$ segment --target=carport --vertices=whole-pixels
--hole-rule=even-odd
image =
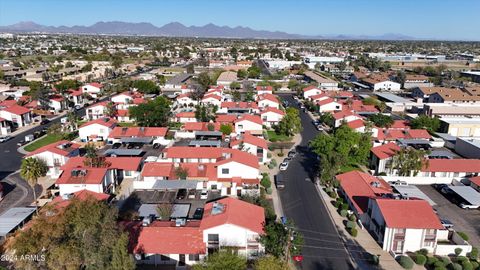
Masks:
[[[150,144],[153,142],[153,138],[151,137],[125,137],[120,139],[120,142],[126,144],[131,143],[135,143]]]
[[[476,206],[480,205],[480,193],[476,191],[476,190],[469,186],[449,186],[450,189],[467,202],[472,205]]]
[[[218,131],[196,131],[195,134],[195,138],[198,140],[210,140],[212,139],[217,140],[221,140],[222,138],[223,133]]]
[[[422,199],[426,201],[432,206],[436,205],[436,203],[432,200],[424,193],[417,187],[413,185],[408,185],[404,186],[398,185],[400,186],[394,186],[394,189],[401,194],[402,197],[407,198],[417,198]]]
[[[189,144],[190,147],[220,147],[221,145],[221,141],[217,141],[201,140],[192,140],[194,141],[190,141]]]
[[[202,182],[203,181],[185,180],[169,180],[167,181],[163,180],[159,180],[154,183],[154,184],[151,189],[156,190],[165,190],[192,189],[196,189],[198,184]]]
[[[105,157],[106,156],[141,156],[141,155],[143,152],[143,150],[139,149],[109,149],[104,152]]]

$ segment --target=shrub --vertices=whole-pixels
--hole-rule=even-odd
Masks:
[[[426,256],[428,255],[429,251],[426,249],[421,249],[416,252],[416,253]]]
[[[282,152],[280,152],[276,155],[279,157],[283,157],[285,154]]]
[[[272,159],[270,163],[274,166],[277,166],[277,161],[274,159]]]
[[[377,255],[371,254],[369,255],[371,255],[369,261],[372,265],[379,265],[379,257]]]
[[[446,266],[438,266],[433,269],[435,270],[448,270],[444,267]]]
[[[328,186],[325,190],[326,193],[330,193],[333,192],[333,188],[329,187]]]
[[[270,163],[269,165],[268,163],[268,168],[271,169],[272,169],[276,166]]]
[[[462,253],[463,249],[462,251],[462,248],[455,248],[454,251],[455,255],[458,256]]]
[[[457,256],[455,260],[457,262],[461,264],[462,262],[467,261],[468,261],[468,258],[464,256]]]
[[[357,221],[355,220],[357,220],[355,215],[353,214],[351,214],[348,218],[350,221],[355,222]]]
[[[342,210],[341,209],[340,214],[342,217],[346,217],[348,213],[346,210]]]
[[[461,265],[462,265],[462,269],[465,270],[473,270],[473,265],[470,261],[466,260],[464,261],[463,261]]]
[[[415,263],[418,265],[425,265],[425,264],[427,260],[428,259],[424,256],[426,255],[421,254],[417,254],[415,257]]]
[[[473,247],[471,252],[468,255],[469,258],[473,260],[476,260],[478,257],[478,248],[474,247]]]
[[[354,237],[356,237],[358,234],[358,230],[355,228],[351,228],[353,229],[349,230],[349,233]]]
[[[332,192],[334,191],[328,193],[328,195],[332,198],[336,198],[337,196],[336,192]]]
[[[468,235],[466,233],[462,232],[457,232],[457,233],[460,237],[466,241],[470,240],[469,239]]]
[[[439,260],[435,257],[430,257],[428,256],[427,258],[426,265],[431,266],[432,266]]]
[[[264,175],[262,178],[261,182],[260,182],[263,187],[267,189],[271,187],[271,182],[268,175]]]
[[[356,223],[351,221],[347,221],[346,225],[347,229],[352,229],[356,227]]]
[[[480,265],[479,263],[475,261],[471,261],[472,267],[472,269],[476,269],[475,270],[479,269]]]
[[[340,197],[338,197],[337,200],[338,202],[343,203],[344,203],[344,199]]]
[[[270,138],[270,142],[277,142],[277,138]]]
[[[448,267],[452,270],[462,270],[462,265],[461,265],[457,263],[453,263]]]
[[[347,203],[343,203],[341,207],[342,210],[348,210],[349,207]]]
[[[402,255],[397,258],[398,263],[405,269],[412,269],[414,265],[414,264],[413,260],[409,257],[404,255]]]
[[[439,260],[435,262],[433,266],[436,268],[439,267],[444,267],[445,269],[446,265],[443,261]]]
[[[450,264],[451,261],[450,260],[448,257],[441,257],[440,259],[445,267],[446,266],[449,264]]]
[[[268,188],[266,188],[266,193],[269,195],[273,194],[272,193],[272,188],[270,187]]]
[[[335,208],[340,208],[338,207],[342,204],[338,201],[335,201],[333,204]]]
[[[269,158],[269,160],[272,156],[272,155],[269,151],[267,154],[267,158]]]

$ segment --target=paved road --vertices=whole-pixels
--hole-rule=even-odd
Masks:
[[[10,140],[4,143],[0,143],[0,181],[6,190],[4,199],[0,203],[0,214],[12,207],[29,206],[33,201],[33,191],[27,182],[20,177],[16,171],[20,169],[21,162],[24,155],[17,151],[17,143],[22,140],[24,140],[25,135],[31,134],[44,128],[48,128],[52,124],[60,122],[60,117],[44,125],[38,126],[16,135]],[[82,108],[81,110],[77,111],[77,115],[81,116],[85,116],[85,109]],[[41,191],[41,187],[37,185],[36,190],[38,195]]]
[[[291,161],[287,170],[282,172],[286,180],[286,188],[279,192],[284,212],[287,217],[295,223],[299,230],[304,235],[305,241],[303,252],[304,260],[300,266],[301,269],[330,269],[335,270],[354,269],[349,260],[349,256],[345,249],[344,244],[339,236],[335,226],[330,218],[327,210],[315,188],[314,184],[310,181],[304,180],[308,178],[312,179],[315,174],[318,162],[315,157],[307,148],[308,142],[316,136],[318,132],[312,124],[310,117],[301,111],[301,117],[303,128],[302,137],[302,141],[297,149],[299,153],[295,159]],[[280,95],[291,104],[295,104],[291,95]]]

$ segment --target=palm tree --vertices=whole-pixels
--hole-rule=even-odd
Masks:
[[[38,182],[38,178],[43,177],[47,174],[48,168],[44,161],[37,158],[30,158],[22,159],[22,162],[20,172],[21,177],[25,179],[33,189],[34,200],[35,202],[36,212],[38,215],[38,205],[36,196],[35,187]]]
[[[78,126],[77,121],[78,123],[79,118],[76,113],[72,112],[68,112],[67,115],[67,119],[70,131],[72,132],[76,130],[77,130]]]

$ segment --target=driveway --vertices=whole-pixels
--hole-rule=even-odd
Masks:
[[[290,163],[287,170],[280,172],[284,177],[286,184],[285,189],[278,191],[286,217],[294,222],[299,231],[303,233],[305,240],[303,251],[304,260],[299,267],[301,269],[333,269],[337,270],[350,269],[355,269],[350,263],[350,258],[345,248],[344,243],[340,237],[336,228],[329,216],[328,211],[322,201],[313,183],[305,178],[312,179],[316,172],[318,163],[313,153],[308,149],[307,145],[318,133],[307,114],[300,112],[303,127],[302,136],[302,141],[297,148],[298,154]],[[288,100],[291,104],[295,104],[291,95],[280,95],[284,100]]]
[[[469,243],[476,247],[480,247],[480,210],[469,210],[463,209],[452,203],[447,199],[439,192],[431,186],[427,185],[419,185],[418,188],[437,204],[434,208],[436,209],[440,218],[450,220],[454,224],[454,228],[457,232],[460,231],[465,232],[469,237]]]
[[[19,173],[13,173],[0,181],[4,188],[4,199],[0,203],[0,214],[13,207],[21,207],[30,206],[34,200],[33,191],[29,184],[19,176]],[[42,189],[40,185],[37,185],[36,188],[37,195],[41,194]]]

